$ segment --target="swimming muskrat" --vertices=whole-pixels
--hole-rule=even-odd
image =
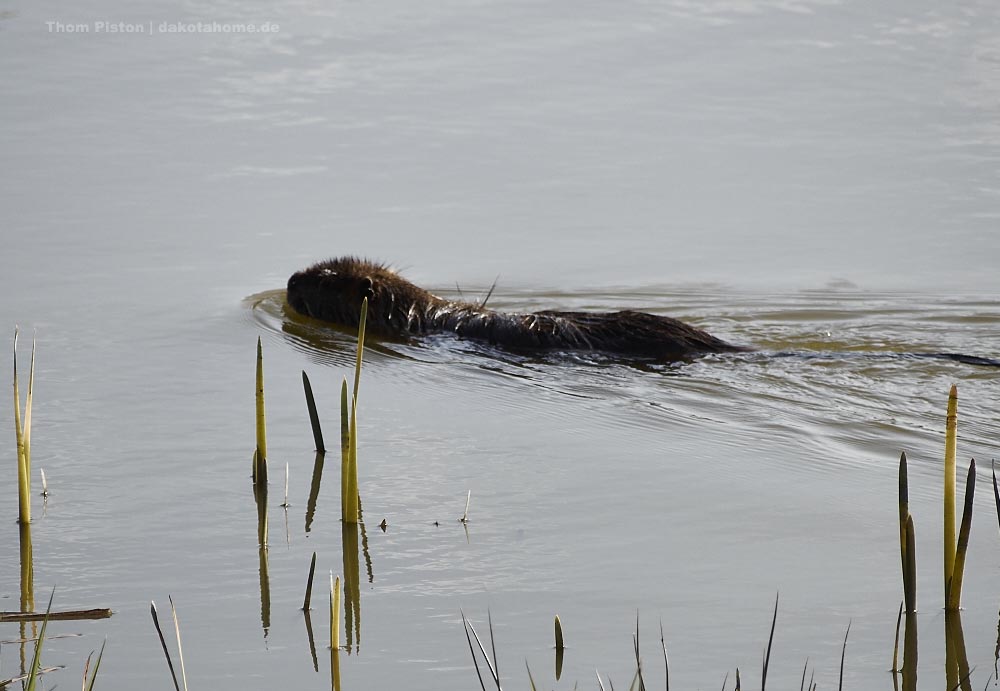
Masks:
[[[517,314],[495,311],[480,304],[447,300],[418,287],[384,265],[352,257],[343,257],[318,263],[291,276],[287,286],[287,302],[297,313],[344,326],[358,327],[362,298],[370,300],[365,329],[377,335],[399,338],[417,334],[445,332],[515,350],[587,350],[619,355],[647,357],[668,361],[684,360],[700,354],[743,351],[748,349],[731,344],[676,319],[628,310],[610,313],[553,311]]]

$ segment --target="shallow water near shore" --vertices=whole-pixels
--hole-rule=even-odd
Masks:
[[[111,620],[52,623],[50,634],[81,633],[46,645],[49,685],[75,684],[87,653],[108,638],[98,689],[170,684],[147,607],[176,601],[192,688],[330,688],[325,589],[329,571],[357,579],[358,599],[341,668],[345,689],[469,689],[477,685],[460,618],[463,609],[483,635],[490,611],[505,689],[528,688],[525,661],[541,688],[593,688],[595,669],[624,689],[634,672],[631,639],[638,613],[647,685],[661,684],[660,622],[677,688],[718,688],[740,668],[745,687],[756,687],[775,596],[781,593],[768,686],[796,687],[807,657],[821,689],[836,686],[843,634],[850,623],[843,688],[891,688],[889,669],[900,585],[896,494],[898,453],[908,453],[919,570],[920,688],[943,688],[941,466],[947,388],[959,384],[959,467],[975,456],[980,470],[962,616],[975,687],[983,688],[994,668],[1000,601],[1000,545],[988,469],[1000,446],[998,369],[911,355],[941,352],[1000,358],[1000,234],[996,230],[998,16],[989,4],[783,2],[535,5],[512,2],[409,4],[188,3],[180,9],[96,0],[64,8],[15,2],[0,10],[0,57],[9,87],[0,125],[4,270],[0,272],[0,324],[21,324],[20,370],[26,373],[29,335],[38,336],[32,466],[45,469],[51,495],[33,502],[35,606],[55,587],[55,609],[112,607]],[[413,281],[446,297],[476,299],[501,275],[489,305],[510,311],[639,309],[682,319],[755,352],[709,356],[675,365],[621,361],[578,352],[531,358],[444,336],[367,346],[360,396],[360,480],[365,519],[357,564],[345,560],[339,513],[338,455],[330,453],[307,529],[314,453],[300,376],[309,372],[330,447],[337,434],[339,382],[353,371],[355,337],[288,313],[283,288],[290,274],[321,258],[354,253],[391,262]],[[270,462],[269,539],[264,580],[252,486],[254,345],[263,337]],[[96,22],[274,22],[281,30],[265,35],[109,35],[92,29]],[[17,552],[14,434],[0,449],[2,552],[14,565]],[[316,551],[315,664],[299,608],[312,552]],[[559,613],[569,648],[560,682],[554,680],[552,620]],[[19,573],[0,572],[0,610],[18,609]],[[19,645],[0,648],[0,679],[19,668]],[[49,31],[48,21],[92,26],[90,32]],[[290,464],[289,509],[282,509],[284,463]],[[10,405],[0,407],[0,429],[13,427]],[[4,624],[0,641],[19,637],[19,627]],[[469,523],[459,523],[470,490]]]

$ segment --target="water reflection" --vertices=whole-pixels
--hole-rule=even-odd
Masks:
[[[270,589],[268,555],[268,516],[267,487],[266,483],[254,484],[253,492],[257,510],[258,546],[261,614],[261,621],[265,639],[268,635],[270,626]]]
[[[314,460],[314,464],[307,507],[305,517],[305,532],[309,534],[315,514],[315,511],[321,483],[325,459],[325,455],[322,451],[317,451]]]
[[[346,637],[346,649],[350,652],[359,648],[360,644],[361,616],[360,609],[360,584],[359,579],[360,573],[359,550],[359,525],[355,523],[342,523],[342,530],[344,591],[344,606]]]
[[[33,553],[30,523],[22,522],[19,526],[20,585],[20,612],[34,612],[33,575]],[[27,661],[30,657],[30,653],[27,649],[27,639],[37,636],[36,622],[22,621],[19,630],[21,640],[19,658],[21,674],[25,674]],[[29,625],[31,630],[28,636]]]

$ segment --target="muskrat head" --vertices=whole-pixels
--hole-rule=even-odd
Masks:
[[[429,305],[438,298],[412,284],[384,265],[352,257],[344,257],[318,263],[291,276],[287,285],[287,302],[297,313],[348,327],[358,327],[362,300],[367,297],[369,302],[367,329],[388,334],[401,333],[407,330],[407,312],[413,304]]]

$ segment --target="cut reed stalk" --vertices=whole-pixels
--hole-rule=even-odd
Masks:
[[[315,444],[315,450],[321,453],[325,453],[325,447],[319,418],[310,381],[304,369],[302,373],[303,384],[309,417]]]
[[[944,481],[944,577],[945,590],[944,597],[946,604],[949,599],[949,585],[953,576],[956,548],[956,479],[957,475],[956,460],[957,436],[957,408],[958,402],[957,385],[951,385],[947,406],[945,452]]]
[[[18,473],[19,520],[23,525],[31,522],[30,489],[31,468],[30,457],[30,440],[35,354],[35,342],[33,338],[29,374],[28,388],[25,403],[23,423],[21,413],[17,366],[17,353],[18,329],[15,327],[13,362],[13,382],[15,425]]]
[[[967,551],[971,529],[976,473],[976,464],[972,458],[967,477],[962,520],[957,545],[953,573],[948,593],[948,609],[959,611],[961,603],[961,595]]]

